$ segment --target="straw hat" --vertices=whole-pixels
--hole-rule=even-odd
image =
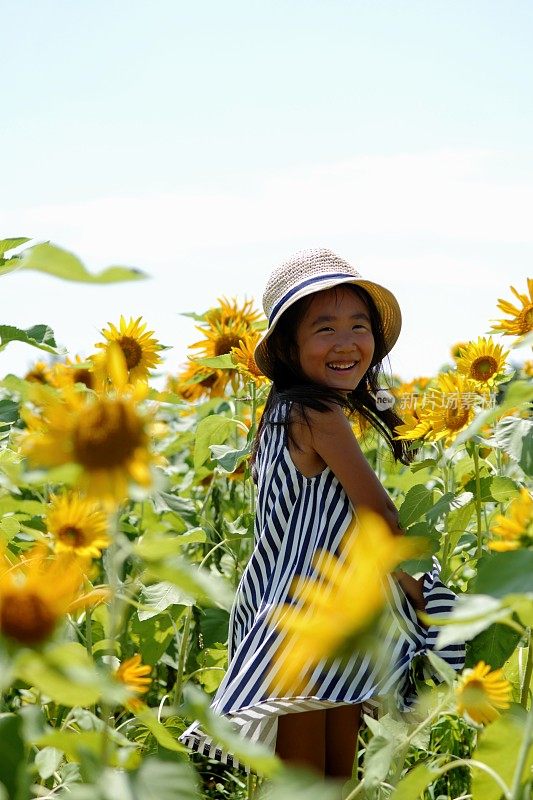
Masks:
[[[373,299],[381,318],[386,349],[384,354],[389,353],[398,338],[401,327],[401,313],[397,300],[389,290],[376,283],[364,280],[353,266],[328,249],[320,248],[300,251],[276,268],[269,278],[263,297],[263,308],[269,324],[268,328],[255,348],[254,358],[262,373],[271,378],[272,374],[269,346],[269,338],[282,314],[295,302],[304,296],[342,284],[355,284],[365,289]]]

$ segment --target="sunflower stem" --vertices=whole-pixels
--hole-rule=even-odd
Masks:
[[[509,800],[521,800],[521,790],[522,776],[526,763],[529,750],[533,736],[533,708],[528,712],[522,741],[521,743],[512,783]]]
[[[90,606],[87,606],[85,614],[85,640],[87,652],[91,659],[93,654],[92,625],[92,615]]]
[[[188,606],[185,612],[181,640],[179,648],[178,666],[176,680],[173,693],[173,704],[177,707],[180,703],[182,694],[184,673],[189,641],[190,624],[192,617],[192,606]]]
[[[533,669],[533,645],[531,633],[531,629],[528,629],[528,652],[523,683],[522,685],[520,702],[523,708],[527,710],[529,691]]]
[[[477,559],[481,558],[483,551],[483,535],[481,519],[481,492],[480,483],[479,460],[479,446],[477,442],[473,442],[473,454],[476,488],[475,501],[477,524]]]

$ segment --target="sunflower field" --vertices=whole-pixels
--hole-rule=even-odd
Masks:
[[[530,411],[533,398],[533,278],[523,287],[501,287],[502,300],[495,298],[495,317],[476,341],[450,343],[450,359],[437,374],[404,382],[395,375],[382,383],[403,423],[395,433],[417,449],[411,466],[394,463],[384,442],[362,418],[351,421],[367,458],[396,505],[407,536],[393,539],[380,518],[362,513],[364,534],[345,563],[346,582],[339,581],[335,609],[322,605],[317,587],[303,587],[314,594],[318,613],[311,629],[288,620],[300,639],[294,651],[294,674],[299,660],[336,654],[360,640],[379,648],[379,621],[386,599],[369,590],[366,607],[354,603],[350,587],[378,563],[385,572],[397,566],[415,575],[428,569],[435,554],[440,560],[444,579],[460,598],[451,618],[426,620],[440,627],[439,644],[467,641],[467,664],[459,676],[433,653],[416,669],[420,700],[414,711],[403,715],[389,706],[376,719],[365,716],[352,780],[342,787],[281,763],[270,751],[237,735],[231,724],[208,707],[227,667],[228,622],[233,596],[253,547],[255,490],[248,459],[270,383],[254,363],[253,350],[266,323],[253,302],[221,298],[216,307],[190,314],[195,327],[187,364],[179,374],[163,374],[164,347],[145,320],[122,317],[106,324],[91,353],[67,354],[57,347],[52,328],[41,322],[26,330],[0,323],[0,352],[13,341],[24,342],[39,354],[27,374],[0,376],[0,800],[51,798],[83,800],[192,800],[196,798],[324,800],[360,798],[402,800],[522,800],[533,795],[533,494],[533,424]],[[39,270],[57,279],[106,284],[143,278],[141,273],[116,266],[94,275],[74,255],[49,244],[27,245],[28,239],[0,240],[0,276],[15,270]],[[178,739],[193,720],[249,769],[240,770],[188,751]]]

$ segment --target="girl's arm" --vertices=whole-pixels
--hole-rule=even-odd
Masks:
[[[393,534],[402,536],[404,532],[400,526],[397,509],[366,459],[352,430],[350,423],[341,408],[337,406],[330,411],[322,412],[308,410],[308,416],[311,426],[307,431],[308,443],[322,460],[333,472],[339,480],[355,509],[359,506],[365,506],[378,513],[386,520]],[[422,590],[423,578],[416,580],[403,571],[396,571],[394,574],[416,609],[425,610],[425,601]],[[300,423],[301,427],[299,433],[303,433],[304,425]]]
[[[336,406],[327,412],[309,411],[308,415],[311,426],[309,433],[309,443],[318,455],[337,477],[354,507],[365,506],[378,513],[385,519],[394,534],[402,535],[403,531],[400,526],[397,509],[366,459],[353,432],[348,419],[340,407]]]

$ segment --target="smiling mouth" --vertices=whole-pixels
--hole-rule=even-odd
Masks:
[[[331,362],[327,364],[327,367],[333,370],[338,371],[349,371],[355,367],[359,362],[355,361],[349,362]]]

